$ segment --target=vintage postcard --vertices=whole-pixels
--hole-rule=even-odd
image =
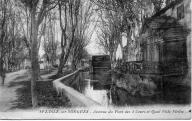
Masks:
[[[0,0],[0,120],[35,120],[46,119],[50,120],[77,119],[147,119],[191,119],[191,0]]]

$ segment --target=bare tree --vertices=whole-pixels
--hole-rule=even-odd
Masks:
[[[39,28],[41,24],[48,12],[49,11],[54,8],[56,7],[57,3],[53,0],[21,0],[22,3],[29,9],[30,17],[30,22],[31,26],[30,37],[31,41],[30,45],[31,49],[31,53],[30,55],[31,57],[32,73],[31,87],[32,103],[33,107],[37,107],[38,103],[37,99],[36,84],[37,79],[38,81],[39,75],[39,68],[38,59],[39,41],[38,36]]]
[[[85,56],[87,52],[86,53],[85,47],[88,45],[91,38],[94,30],[96,26],[96,23],[93,24],[92,21],[96,20],[95,19],[94,15],[93,17],[94,12],[92,3],[89,1],[81,1],[79,13],[78,20],[79,20],[77,26],[77,30],[75,34],[75,40],[72,48],[72,52],[71,56],[72,60],[72,69],[75,70],[80,63],[83,58],[85,59],[87,57]]]
[[[10,1],[8,0],[4,0],[0,1],[0,75],[2,78],[2,84],[4,84],[5,76],[5,71],[6,73],[5,66],[6,63],[4,62],[7,61],[6,58],[8,55],[12,46],[11,45],[13,41],[15,33],[14,34],[15,27],[14,29],[15,25],[15,20],[12,19],[14,19],[14,15],[12,9],[12,5]]]
[[[115,59],[117,49],[119,42],[121,46],[122,45],[121,36],[121,23],[119,16],[115,12],[111,11],[103,11],[105,10],[99,12],[100,20],[101,20],[99,26],[97,27],[101,28],[97,31],[98,37],[98,43],[106,52],[106,54],[109,54],[112,61],[112,63]]]
[[[154,11],[152,15],[162,9],[163,3],[167,0],[144,0],[146,1],[140,0],[135,1],[133,0],[90,0],[98,7],[97,11],[103,11],[104,15],[108,21],[107,23],[113,23],[114,25],[113,21],[116,20],[116,23],[118,23],[116,28],[118,28],[119,34],[117,34],[121,36],[122,33],[126,33],[127,37],[127,46],[131,46],[128,44],[132,43],[133,39],[132,37],[136,38],[135,31],[137,28],[139,32],[139,28],[140,29],[146,17],[145,13],[142,12],[149,8],[149,5],[153,5],[155,10]],[[123,50],[123,48],[122,41],[119,41],[119,43],[122,49]],[[127,54],[123,51],[122,51],[123,59],[124,60],[125,59],[124,55]],[[106,32],[100,35],[105,36],[106,36]],[[133,42],[137,43],[138,40],[134,39],[135,41]],[[104,37],[103,39],[99,39],[103,41]],[[99,44],[104,44],[103,42]],[[105,22],[104,25],[106,25]],[[110,26],[109,24],[107,25]]]
[[[63,0],[60,0],[59,3],[59,9],[60,23],[61,33],[62,31],[61,40],[61,46],[62,52],[60,58],[60,62],[58,70],[58,75],[62,73],[62,70],[68,59],[74,42],[75,40],[74,38],[76,29],[77,27],[79,11],[80,4],[80,0],[71,0],[67,1]],[[62,9],[64,9],[64,19],[63,21],[62,18]],[[63,22],[64,21],[64,24]]]

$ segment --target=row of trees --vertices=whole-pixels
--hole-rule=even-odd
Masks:
[[[31,83],[32,101],[33,107],[36,107],[38,103],[37,101],[36,86],[36,82],[39,76],[38,53],[41,37],[45,34],[45,30],[47,30],[47,36],[44,36],[44,41],[46,41],[45,37],[49,38],[46,40],[49,41],[44,47],[51,51],[51,56],[47,56],[50,60],[56,54],[56,50],[58,45],[55,41],[54,38],[55,35],[53,31],[54,27],[52,22],[59,21],[61,32],[60,44],[61,50],[60,61],[58,69],[58,75],[62,74],[63,68],[71,56],[72,60],[73,69],[77,69],[76,68],[79,62],[83,57],[81,52],[85,51],[84,49],[87,44],[89,40],[88,36],[92,36],[91,35],[89,27],[91,22],[91,7],[86,7],[91,5],[89,2],[77,0],[59,0],[55,1],[47,0],[39,1],[41,0],[32,0],[30,3],[28,0],[21,1],[29,10],[29,14],[31,18],[29,23],[31,24],[29,42],[31,46],[29,48],[32,66],[32,79]],[[53,17],[48,15],[55,12],[55,15],[58,15],[59,20],[57,20],[57,16]],[[51,24],[47,24],[47,22],[50,23]],[[46,51],[46,53],[48,52],[50,51]]]
[[[66,64],[68,59],[71,58],[73,67],[73,69],[76,69],[77,66],[80,61],[83,57],[83,53],[84,55],[86,53],[84,49],[87,45],[93,32],[94,26],[93,24],[91,27],[92,20],[94,20],[94,17],[92,16],[94,11],[93,12],[92,4],[88,1],[73,0],[66,2],[65,0],[63,1],[59,1],[59,16],[61,32],[61,50],[60,64],[58,70],[58,74],[61,74],[64,66]]]
[[[0,3],[0,75],[3,79],[2,84],[4,84],[4,80],[6,71],[12,71],[13,69],[20,68],[21,66],[21,62],[23,61],[26,54],[25,51],[26,47],[25,49],[24,43],[22,43],[23,37],[19,31],[21,31],[20,26],[21,25],[17,22],[19,21],[17,15],[17,14],[14,10],[14,6],[13,1],[7,0],[1,0]]]
[[[7,61],[4,60],[6,59],[10,61],[15,60],[12,62],[17,63],[22,62],[25,57],[28,57],[31,61],[31,70],[32,68],[31,77],[31,86],[32,104],[34,108],[38,106],[37,94],[36,89],[36,81],[40,80],[39,53],[39,49],[43,42],[43,48],[45,52],[45,56],[47,61],[52,64],[55,64],[56,58],[59,57],[60,59],[60,63],[58,69],[58,75],[62,74],[63,67],[70,61],[73,65],[72,69],[76,69],[79,65],[81,59],[85,58],[88,54],[85,49],[85,48],[89,42],[95,26],[92,21],[94,20],[92,3],[90,1],[82,0],[18,0],[1,0],[0,5],[0,42],[0,67],[1,77],[4,77],[5,73],[4,70],[4,66]],[[61,50],[61,54],[59,56],[57,52],[58,48],[62,49]],[[61,38],[55,37],[61,33]]]

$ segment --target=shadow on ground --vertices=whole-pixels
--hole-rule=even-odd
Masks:
[[[53,108],[62,107],[70,107],[70,103],[67,97],[63,96],[58,96],[57,92],[56,91],[53,86],[52,81],[39,81],[37,82],[38,106],[43,107],[49,107]],[[27,109],[32,107],[31,98],[31,82],[28,80],[23,80],[25,81],[16,82],[12,82],[9,87],[18,86],[22,86],[16,90],[17,96],[17,100],[11,103],[13,103],[13,107],[10,109]],[[25,78],[25,76],[20,76],[15,80]]]

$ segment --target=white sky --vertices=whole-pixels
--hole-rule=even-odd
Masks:
[[[97,35],[95,30],[92,36],[89,44],[86,48],[89,54],[94,55],[98,55],[103,53],[103,50],[100,48],[99,47],[97,43]]]

